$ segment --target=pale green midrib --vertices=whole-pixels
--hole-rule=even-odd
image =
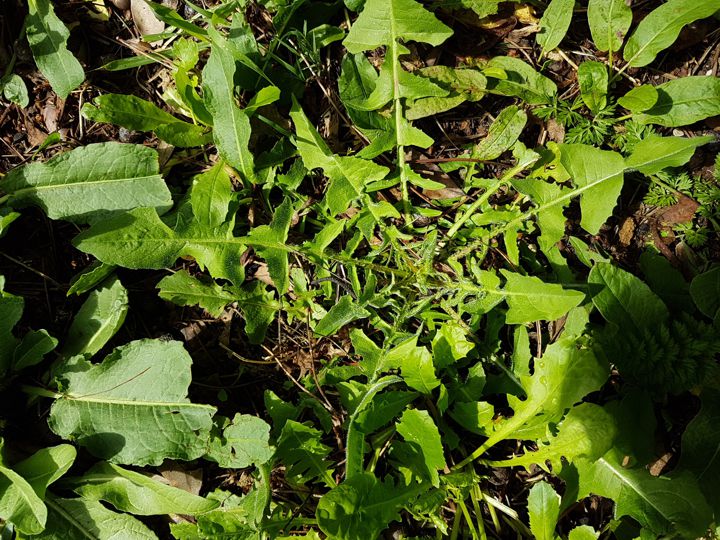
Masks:
[[[34,490],[27,480],[18,473],[4,466],[0,465],[0,473],[10,480],[11,484],[15,486],[22,496],[23,499],[27,505],[32,511],[34,517],[36,517],[33,503],[33,499],[38,499],[38,502],[41,502]],[[21,480],[18,482],[14,481],[14,476]]]
[[[223,94],[227,96],[231,121],[234,135],[233,140],[235,144],[235,149],[242,168],[242,173],[247,177],[251,176],[251,171],[248,171],[247,165],[241,144],[238,136],[239,132],[239,125],[237,115],[245,113],[235,104],[233,97],[233,88],[229,81],[234,81],[235,65],[233,62],[233,68],[227,74],[224,59],[219,58],[219,62],[221,67],[224,82],[225,82]],[[219,111],[216,112],[223,114]]]
[[[658,37],[666,30],[680,19],[682,20],[683,12],[669,22],[664,26],[658,32],[642,46],[638,50],[631,58],[627,60],[627,64],[630,64],[648,48],[651,44],[655,43]],[[690,23],[683,23],[681,27],[683,26]],[[662,7],[661,5],[657,10]],[[636,67],[642,67],[641,65]],[[631,38],[635,36],[633,35]]]
[[[614,475],[628,486],[653,508],[657,512],[664,517],[664,512],[654,504],[652,500],[646,497],[641,489],[627,477],[622,474],[622,472],[615,469],[612,464],[603,457],[600,457],[598,461],[608,469]]]
[[[56,189],[65,189],[79,187],[105,185],[132,182],[139,182],[156,179],[162,180],[162,176],[158,174],[144,176],[128,177],[112,179],[85,181],[75,181],[70,183],[38,185],[24,187],[9,193],[14,197],[27,192],[32,193]]]
[[[55,502],[54,497],[48,496],[45,500],[46,504],[73,526],[86,538],[93,540],[100,540],[90,532],[85,527],[63,508]]]
[[[61,78],[65,79],[66,83],[71,82],[67,75],[71,72],[66,61],[66,55],[60,54],[61,51],[69,52],[66,46],[61,47],[56,45],[55,41],[49,39],[55,54],[54,53],[55,58],[59,58],[62,65],[63,66]],[[41,26],[48,37],[51,35],[52,31],[49,26],[45,24],[45,20],[40,15],[37,9],[36,0],[29,0],[29,4],[34,6],[36,16],[40,22]],[[48,9],[53,11],[53,15],[57,18],[52,5],[50,5]],[[63,36],[65,40],[69,38],[69,31],[67,36]],[[58,17],[58,21],[63,24],[59,19]]]
[[[70,394],[64,394],[56,401],[60,402],[64,400],[72,402],[79,402],[103,404],[126,405],[148,407],[163,407],[186,408],[210,409],[215,410],[215,408],[209,405],[190,402],[164,402],[144,401],[103,398],[99,398],[79,396],[74,396]]]
[[[626,160],[625,162],[628,169],[639,170],[648,166],[657,164],[680,155],[681,155],[689,149],[695,149],[699,146],[689,146],[679,150],[674,151],[661,157],[654,158],[641,163],[636,164],[630,163]]]

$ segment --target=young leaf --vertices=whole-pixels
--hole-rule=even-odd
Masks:
[[[485,67],[488,80],[487,89],[502,95],[519,97],[532,106],[548,103],[557,92],[557,86],[553,81],[537,72],[528,64],[517,58],[506,56],[498,56],[491,59]],[[505,74],[505,78],[493,78],[488,70],[489,68],[502,70]]]
[[[324,495],[319,501],[316,513],[320,529],[331,538],[338,540],[365,540],[379,537],[381,532],[392,522],[400,519],[399,512],[402,506],[410,501],[419,490],[415,488],[396,487],[390,481],[382,482],[370,473],[362,473],[348,479]]]
[[[546,9],[540,22],[540,31],[537,35],[537,43],[542,47],[543,53],[553,50],[558,46],[566,34],[571,22],[575,0],[552,0]]]
[[[160,298],[174,303],[181,306],[190,305],[198,305],[217,318],[227,305],[237,300],[237,296],[214,282],[203,282],[191,276],[184,270],[180,270],[175,273],[162,279],[157,285]]]
[[[528,509],[530,529],[536,540],[556,540],[555,530],[560,513],[560,497],[549,483],[542,481],[535,484],[530,490],[528,497]]]
[[[67,297],[73,294],[80,295],[93,289],[113,273],[116,267],[112,265],[105,264],[99,261],[95,260],[87,267],[73,277],[67,293]]]
[[[535,276],[524,276],[504,270],[501,271],[506,280],[506,284],[502,290],[509,308],[506,317],[507,324],[520,324],[542,320],[556,320],[581,303],[586,296],[583,292],[563,289],[561,285],[545,283]]]
[[[627,168],[636,170],[647,175],[655,174],[666,168],[682,166],[689,161],[698,147],[708,143],[715,139],[711,137],[695,137],[691,138],[673,137],[663,137],[656,135],[650,135],[635,145],[632,153],[625,161]]]
[[[644,329],[649,329],[661,324],[668,318],[669,313],[664,303],[651,291],[649,287],[638,278],[627,272],[609,263],[598,263],[592,268],[588,278],[589,292],[593,302],[605,319],[627,332],[632,329],[636,334],[640,335]]]
[[[684,26],[694,21],[712,16],[716,11],[720,10],[720,0],[698,0],[691,2],[683,0],[669,0],[650,13],[643,19],[628,40],[623,52],[624,58],[631,67],[640,67],[651,63],[659,53],[674,43]]]
[[[16,464],[12,469],[22,476],[28,482],[39,497],[44,499],[47,487],[63,476],[74,463],[77,453],[74,447],[68,444],[62,444],[52,447],[41,449],[28,458]]]
[[[400,420],[396,425],[397,432],[402,436],[406,443],[411,445],[422,457],[425,469],[424,475],[430,478],[432,483],[435,487],[439,487],[439,477],[437,471],[446,467],[442,444],[439,431],[432,418],[426,410],[408,409],[403,414]]]
[[[608,76],[607,69],[603,63],[592,61],[586,61],[579,64],[577,75],[581,93],[582,100],[591,112],[596,115],[607,106]]]
[[[70,328],[62,354],[68,357],[79,355],[93,356],[104,346],[121,327],[127,314],[129,305],[127,291],[118,278],[113,276],[104,283],[102,287],[91,293],[74,318]]]
[[[426,347],[417,345],[417,336],[409,339],[382,355],[378,369],[378,373],[393,368],[400,368],[404,380],[408,386],[427,395],[440,385],[440,381],[436,375],[431,353]]]
[[[654,86],[647,84],[635,87],[629,91],[623,96],[618,99],[618,104],[634,113],[639,113],[647,110],[654,106],[658,101],[659,95],[657,88]]]
[[[320,431],[301,423],[288,419],[277,441],[276,459],[286,467],[286,478],[296,484],[303,484],[318,479],[323,481],[327,487],[331,487],[335,485],[332,473],[331,464],[327,459],[331,449],[320,441],[321,433]]]
[[[76,441],[98,457],[115,463],[141,465],[149,464],[158,465],[166,458],[192,460],[204,455],[215,408],[210,406],[191,403],[186,397],[191,378],[190,368],[191,358],[179,342],[164,342],[157,340],[139,340],[118,348],[95,366],[81,356],[73,357],[55,371],[55,377],[62,392],[52,405],[48,422],[51,429],[60,437]]]
[[[60,98],[65,99],[69,93],[82,83],[84,79],[84,71],[81,65],[67,48],[67,43],[70,33],[67,28],[57,16],[50,0],[28,0],[28,14],[25,25],[25,31],[33,56],[38,67]]]
[[[245,180],[255,181],[254,164],[253,154],[249,151],[249,144],[251,132],[250,122],[247,113],[239,108],[235,101],[234,94],[234,77],[236,69],[236,64],[228,42],[218,35],[213,38],[210,56],[203,70],[203,88],[205,104],[213,119],[213,136],[221,156],[242,175]]]
[[[349,294],[342,297],[318,323],[315,328],[315,332],[323,336],[329,336],[335,334],[339,329],[353,321],[369,317],[371,314],[356,302],[353,299]]]
[[[281,295],[287,292],[289,284],[289,274],[288,251],[286,247],[287,237],[294,212],[292,201],[286,197],[276,210],[270,225],[259,226],[253,229],[247,237],[246,242],[253,246],[259,255],[267,262],[269,274],[276,288]]]
[[[655,124],[668,127],[674,127],[688,125],[706,118],[720,115],[720,78],[711,76],[692,76],[675,79],[655,87],[658,94],[657,100],[650,108],[635,116],[636,121],[646,124]]]
[[[194,178],[190,194],[190,201],[194,215],[200,224],[212,228],[218,227],[226,221],[233,190],[232,183],[224,164],[221,159],[213,167]]]
[[[708,271],[695,277],[691,283],[690,288],[690,293],[694,302],[700,311],[708,317],[715,318],[717,313],[720,308],[720,294],[717,292],[720,291],[720,267],[716,267]]]
[[[46,330],[39,330],[37,331],[29,331],[23,338],[16,348],[13,354],[12,369],[18,371],[37,364],[42,361],[44,356],[56,348],[58,340],[50,335]]]
[[[538,443],[538,449],[507,460],[493,462],[493,466],[523,466],[528,468],[534,463],[545,469],[545,462],[550,461],[557,468],[561,468],[563,458],[572,463],[579,458],[590,460],[596,459],[602,456],[612,447],[616,432],[616,427],[612,416],[601,407],[590,403],[584,403],[572,408],[558,426],[558,434],[548,440],[547,444]]]
[[[149,476],[108,463],[99,463],[94,466],[81,477],[71,480],[74,491],[86,500],[107,502],[120,511],[142,516],[172,514],[197,515],[211,510],[220,505],[217,501],[204,498],[153,479]]]
[[[117,94],[106,94],[94,98],[93,104],[88,103],[84,104],[81,110],[83,116],[95,122],[109,123],[121,126],[131,130],[142,131],[153,131],[161,138],[172,145],[180,147],[194,147],[209,143],[212,139],[205,134],[206,128],[180,120],[148,101],[133,95]]]
[[[525,401],[508,394],[508,401],[514,411],[514,415],[502,422],[496,424],[487,441],[462,462],[454,467],[457,469],[479,457],[487,450],[499,442],[508,438],[538,438],[545,437],[548,423],[559,421],[567,410],[589,393],[598,389],[605,383],[608,375],[608,368],[599,361],[591,350],[578,347],[573,336],[565,336],[548,346],[541,359],[535,359],[535,370],[533,375],[520,375],[519,378],[527,396]]]
[[[592,146],[576,144],[562,144],[560,148],[560,160],[576,187],[575,193],[582,192],[580,204],[582,215],[580,225],[591,234],[597,234],[600,228],[611,214],[616,204],[622,188],[625,164],[621,155],[615,152],[600,150]]]
[[[174,231],[162,221],[155,210],[150,208],[139,208],[97,223],[76,237],[73,242],[78,249],[91,254],[104,263],[135,269],[160,269],[172,266],[177,259],[184,256],[194,257],[201,267],[207,267],[213,277],[228,279],[235,283],[243,283],[244,272],[240,262],[241,253],[246,250],[246,240],[233,237],[232,230],[234,224],[232,220],[216,228],[204,227],[189,214],[189,205],[184,205],[173,215],[175,222]]]
[[[255,416],[237,413],[232,421],[223,426],[222,436],[211,436],[207,458],[217,463],[224,468],[244,468],[254,465],[261,465],[269,461],[274,453],[269,444],[269,438],[270,426],[263,420]]]
[[[31,204],[40,206],[51,219],[63,219],[81,224],[90,223],[109,213],[141,207],[156,208],[160,213],[172,207],[171,196],[159,172],[158,154],[153,150],[144,146],[109,142],[87,145],[56,156],[45,163],[36,162],[11,170],[0,183],[0,188],[10,196],[10,204],[26,205]]]
[[[44,540],[84,540],[116,537],[121,530],[123,540],[157,540],[157,536],[145,525],[140,521],[127,514],[116,513],[106,508],[102,503],[81,498],[72,499],[49,496],[46,500],[48,511],[48,518],[47,527],[38,538]]]
[[[687,470],[695,474],[701,489],[713,509],[716,516],[720,514],[720,492],[716,489],[720,481],[720,433],[718,429],[720,422],[720,393],[713,389],[707,389],[701,394],[702,406],[696,417],[690,422],[683,435],[681,457],[678,470]]]
[[[343,157],[334,155],[314,128],[296,100],[294,99],[290,114],[296,129],[296,144],[305,165],[309,169],[321,168],[331,181],[326,193],[324,203],[333,215],[346,211],[353,201],[362,196],[368,184],[382,180],[390,170],[367,160],[356,157]]]
[[[0,517],[5,521],[12,523],[19,532],[31,535],[39,533],[44,529],[47,519],[47,509],[42,500],[27,481],[18,473],[0,464]]]
[[[589,26],[594,43],[599,51],[608,51],[611,58],[613,52],[619,50],[629,29],[632,22],[632,12],[625,0],[589,0],[587,14]]]
[[[27,87],[23,79],[16,74],[11,73],[0,78],[0,91],[5,98],[23,108],[27,107],[29,103],[29,99]]]
[[[611,450],[604,456],[595,460],[578,459],[574,463],[578,470],[580,482],[578,497],[584,497],[592,494],[610,498],[615,502],[615,518],[628,515],[658,536],[675,533],[684,538],[697,538],[702,536],[712,520],[712,512],[700,491],[697,482],[691,473],[684,471],[671,477],[664,476],[654,477],[643,467],[627,468],[623,466],[623,455],[615,450]]]
[[[523,130],[527,121],[527,114],[516,106],[512,105],[502,110],[488,130],[487,136],[474,147],[471,153],[472,159],[491,160],[497,159],[504,152],[511,148],[516,142]]]

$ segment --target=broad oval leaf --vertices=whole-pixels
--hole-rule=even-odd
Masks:
[[[82,83],[85,75],[82,66],[67,48],[67,43],[70,33],[67,28],[57,16],[50,0],[28,0],[28,14],[25,24],[25,32],[34,58],[38,67],[60,98],[65,99],[69,93]]]
[[[485,73],[488,78],[488,90],[503,95],[519,97],[532,106],[548,103],[557,92],[557,86],[553,81],[538,72],[525,62],[517,58],[506,56],[498,56],[491,59],[487,64]],[[494,78],[487,69],[489,68],[503,70],[505,78]]]
[[[156,208],[160,213],[173,206],[170,193],[159,171],[158,155],[155,150],[139,145],[109,142],[88,145],[56,156],[45,163],[37,162],[13,169],[0,183],[0,188],[10,195],[10,203],[21,205],[32,204],[40,206],[51,219],[63,219],[79,223],[90,223],[109,213],[141,207]]]
[[[720,115],[720,78],[711,76],[690,76],[676,79],[655,87],[658,95],[654,104],[649,108],[634,116],[637,121],[646,124],[655,124],[668,127],[684,126],[711,117]]]
[[[630,37],[623,52],[624,59],[633,67],[645,66],[653,61],[659,53],[674,43],[684,26],[694,21],[712,16],[716,11],[720,10],[720,0],[694,0],[690,3],[686,0],[669,0],[653,11],[644,18]]]
[[[273,449],[269,444],[270,426],[263,420],[255,416],[237,413],[231,422],[227,422],[223,427],[222,436],[211,437],[207,458],[218,463],[222,468],[244,468],[254,465],[261,465],[269,461],[273,455]]]
[[[708,143],[715,139],[711,137],[695,137],[691,138],[673,137],[663,137],[655,135],[651,135],[636,144],[631,155],[625,160],[627,168],[636,170],[647,175],[651,175],[669,167],[678,167],[687,163],[691,158],[698,147]]]
[[[532,276],[524,276],[504,270],[501,272],[506,279],[506,283],[501,292],[504,296],[509,309],[505,319],[508,324],[522,324],[542,320],[556,320],[581,303],[586,296],[583,292],[563,289],[561,285],[542,282],[539,278]]]
[[[598,50],[614,52],[620,49],[626,34],[632,22],[632,12],[625,0],[589,0],[587,14],[589,26],[594,43]]]
[[[556,48],[560,43],[566,34],[571,22],[575,0],[552,0],[544,12],[540,24],[540,31],[537,35],[537,43],[541,46],[544,53]]]
[[[91,292],[73,320],[62,352],[65,356],[86,355],[92,356],[102,348],[122,326],[129,308],[127,291],[117,277],[113,276],[104,283],[102,287]]]
[[[186,396],[191,378],[190,368],[191,358],[178,341],[138,340],[118,348],[99,364],[94,365],[82,357],[72,357],[54,372],[61,392],[53,404],[48,421],[50,428],[60,437],[75,441],[98,457],[115,463],[141,465],[149,464],[158,465],[165,459],[196,459],[205,453],[215,407],[191,403]]]

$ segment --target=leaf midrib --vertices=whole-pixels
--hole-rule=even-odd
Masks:
[[[79,186],[91,186],[131,182],[158,179],[162,180],[162,176],[158,174],[146,176],[127,177],[110,179],[86,181],[74,181],[69,183],[55,184],[44,184],[24,187],[9,193],[14,196],[28,192],[32,193],[41,191],[76,187]]]

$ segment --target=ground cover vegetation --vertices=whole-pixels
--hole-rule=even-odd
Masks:
[[[720,518],[720,332],[720,157],[719,0],[564,0],[513,2],[494,0],[239,0],[182,2],[7,0],[2,22],[0,229],[0,514],[3,539],[262,539],[487,538],[590,539],[715,538]]]

